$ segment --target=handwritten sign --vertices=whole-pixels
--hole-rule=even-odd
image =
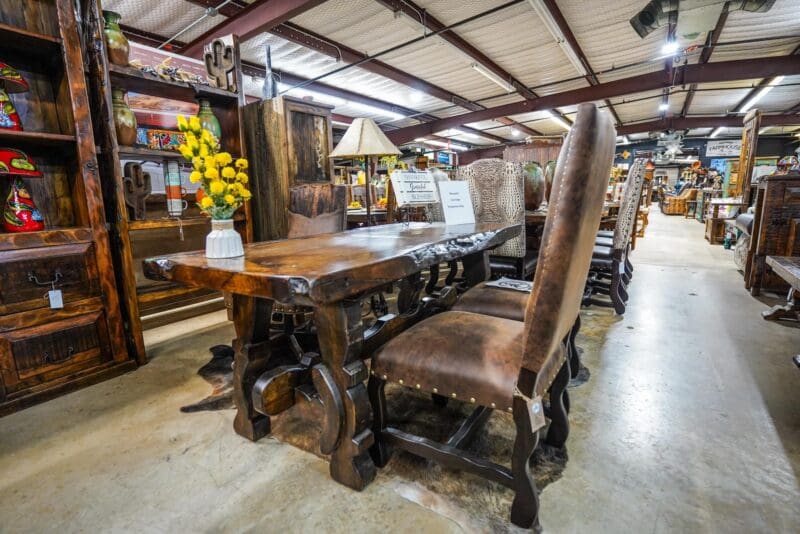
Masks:
[[[445,222],[450,225],[467,224],[475,224],[475,219],[474,210],[472,205],[467,181],[444,181],[438,183],[442,206]]]
[[[706,157],[739,157],[742,147],[742,143],[741,139],[735,139],[733,140],[708,140],[706,147]]]
[[[394,171],[390,177],[396,198],[398,207],[433,204],[439,202],[436,184],[431,173],[423,172],[414,172]]]

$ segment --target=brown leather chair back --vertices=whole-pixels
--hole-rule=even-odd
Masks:
[[[532,291],[526,306],[523,368],[537,374],[533,394],[543,394],[563,363],[565,356],[561,343],[572,327],[579,312],[614,155],[616,132],[609,114],[599,112],[595,105],[586,103],[579,106],[575,122],[561,150],[557,164]],[[531,392],[528,385],[519,384],[521,391],[528,396]]]
[[[346,230],[347,187],[343,185],[322,184],[320,185],[304,185],[292,187],[290,191],[290,202],[288,216],[288,238],[305,237],[325,233],[340,232]]]

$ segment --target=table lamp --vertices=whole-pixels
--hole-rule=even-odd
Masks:
[[[355,118],[329,157],[365,157],[365,171],[367,175],[365,200],[367,213],[366,222],[367,227],[371,225],[371,183],[370,164],[374,156],[398,155],[402,152],[389,140],[375,122],[369,118]]]

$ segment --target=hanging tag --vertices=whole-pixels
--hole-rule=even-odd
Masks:
[[[531,424],[532,431],[535,432],[544,427],[546,423],[541,396],[536,396],[531,399],[526,399],[526,403]]]
[[[55,289],[48,291],[48,298],[51,309],[63,309],[63,297],[61,289]]]
[[[620,261],[618,265],[618,273],[621,274],[625,274],[625,258],[623,257]]]

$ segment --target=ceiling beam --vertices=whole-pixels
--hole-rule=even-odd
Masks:
[[[507,104],[483,110],[471,112],[418,125],[402,128],[391,132],[388,137],[395,143],[402,142],[431,133],[449,128],[456,128],[463,124],[492,119],[499,117],[605,99],[629,94],[662,89],[677,85],[687,85],[693,83],[721,82],[786,75],[800,74],[800,56],[781,56],[709,63],[701,65],[681,65],[675,67],[674,79],[667,79],[664,70],[603,83],[597,85],[544,96],[535,99]]]
[[[513,120],[507,117],[501,117],[496,119],[497,121],[506,126],[510,126],[519,130],[529,135],[535,136],[539,136],[544,135],[538,131],[523,124]]]
[[[587,81],[592,85],[599,85],[599,81],[593,69],[560,9],[554,0],[543,0],[545,7],[549,12],[561,32],[566,40],[568,45],[576,55],[583,66],[587,73],[585,77]],[[604,102],[615,121],[617,125],[623,123],[610,101],[607,98]]]
[[[308,79],[294,74],[272,69],[280,77],[282,82],[293,85],[297,85],[303,83],[308,90],[381,109],[411,117],[422,122],[438,120],[438,117],[371,97],[366,95]],[[121,24],[121,28],[128,38],[135,42],[150,46],[157,46],[167,39],[163,36],[131,27]],[[478,135],[484,138],[503,143],[509,139],[494,134],[470,127],[462,126],[460,130]],[[265,68],[256,64],[244,61],[242,65],[243,73],[252,76],[265,77]],[[171,49],[177,52],[186,44],[179,41],[173,41]],[[191,0],[195,3],[214,0]]]
[[[516,78],[481,51],[452,30],[445,30],[447,26],[410,0],[375,0],[380,4],[396,13],[401,13],[420,23],[421,28],[434,32],[438,32],[439,37],[482,66],[510,84],[523,98],[537,98],[536,94]],[[540,132],[520,124],[517,129],[525,131],[532,135],[541,135]],[[515,120],[507,119],[515,124]],[[563,120],[570,121],[562,116]]]
[[[259,0],[240,10],[238,14],[231,16],[196,39],[187,44],[182,53],[190,57],[201,58],[205,45],[217,38],[231,34],[238,35],[241,40],[245,41],[259,34],[269,31],[283,23],[323,3],[326,0]]]
[[[452,30],[442,31],[438,36],[499,77],[513,86],[516,91],[526,98],[535,98],[537,95],[484,53]],[[375,0],[380,4],[396,13],[402,13],[419,23],[423,27],[433,32],[438,32],[446,28],[446,25],[434,17],[424,9],[410,0]]]
[[[744,115],[732,115],[734,116],[684,117],[670,117],[658,120],[625,125],[618,128],[617,135],[626,135],[645,132],[675,129],[675,130],[699,128],[742,127]],[[773,115],[761,115],[761,126],[773,126],[800,125],[800,116],[794,115]]]
[[[729,2],[726,2],[724,5],[713,30],[707,36],[706,43],[701,52],[698,62],[702,64],[708,63],[716,45],[721,35],[728,16]],[[697,84],[691,84],[689,91],[686,96],[679,116],[684,117],[687,115],[695,94]]]

